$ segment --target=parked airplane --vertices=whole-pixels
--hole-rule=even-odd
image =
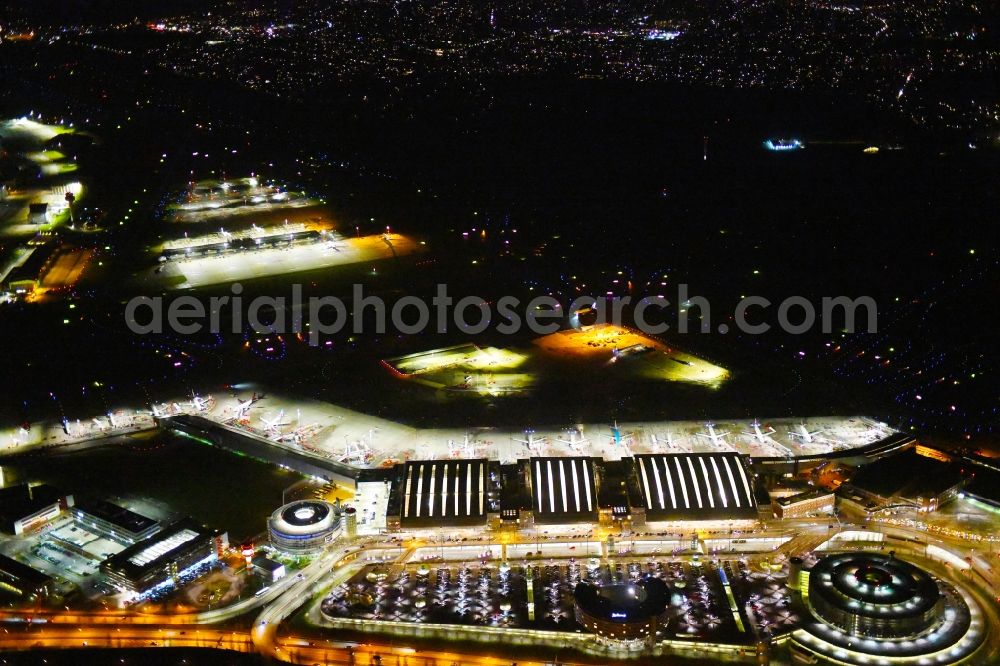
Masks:
[[[804,423],[795,426],[789,433],[793,437],[800,439],[804,443],[812,443],[815,441],[815,437],[825,431],[821,430],[809,431]]]
[[[243,418],[249,410],[251,406],[259,400],[257,393],[256,392],[247,400],[240,400],[237,397],[237,405],[234,419],[239,420]]]
[[[751,425],[752,431],[744,431],[743,434],[753,438],[758,442],[763,444],[768,442],[769,436],[776,432],[774,428],[769,426],[762,427],[758,419],[754,419]]]
[[[476,457],[479,447],[476,443],[471,440],[470,436],[467,432],[461,444],[456,443],[454,440],[449,440],[449,455],[454,458],[461,458],[470,459]]]
[[[369,445],[363,440],[355,440],[352,442],[348,442],[341,454],[338,458],[338,462],[342,462],[351,464],[358,463],[362,463],[372,456],[372,451]]]
[[[583,444],[589,441],[587,437],[583,435],[581,431],[577,428],[574,428],[567,431],[569,437],[568,439],[558,438],[557,441],[568,445],[572,451],[579,452]]]
[[[282,409],[276,416],[270,419],[262,416],[260,419],[266,431],[271,432],[277,431],[282,426],[291,424],[287,421],[283,421],[285,412]]]
[[[191,393],[192,400],[186,404],[196,410],[194,411],[207,411],[208,407],[208,402],[210,395],[208,399],[200,397],[193,390]]]
[[[709,422],[705,424],[707,432],[705,433],[694,433],[698,436],[709,440],[713,446],[721,447],[726,447],[725,437],[730,433],[723,431],[715,431],[715,423]]]
[[[616,420],[609,426],[612,433],[603,435],[613,442],[617,446],[627,445],[631,439],[631,434],[623,432],[618,425]]]
[[[668,431],[665,436],[660,436],[653,432],[650,436],[651,441],[654,452],[658,453],[662,452],[664,446],[669,450],[673,450],[677,448],[673,440],[673,435]]]
[[[106,417],[112,429],[121,427],[123,425],[119,421],[110,410],[106,413]]]
[[[531,429],[525,430],[525,439],[512,438],[512,439],[525,445],[529,451],[540,453],[545,443],[545,437],[535,437],[535,431]]]

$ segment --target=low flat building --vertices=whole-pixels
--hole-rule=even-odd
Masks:
[[[157,521],[105,500],[80,502],[72,508],[72,513],[75,520],[89,530],[127,546],[149,538],[160,529],[160,523]]]
[[[228,545],[227,535],[207,528],[190,519],[184,519],[165,528],[151,537],[136,543],[109,558],[101,564],[101,570],[112,584],[120,589],[135,593],[142,593],[178,578],[183,571],[203,561],[211,561]]]
[[[962,462],[968,473],[968,481],[958,496],[984,503],[995,508],[1000,508],[1000,465],[1000,461],[972,454],[962,457]]]
[[[818,488],[814,488],[804,492],[785,497],[775,498],[772,504],[775,517],[780,519],[793,518],[824,513],[828,514],[833,512],[835,505],[835,496],[833,492]]]
[[[924,455],[919,448],[912,448],[893,456],[884,458],[863,466],[856,472],[844,489],[845,493],[859,495],[881,507],[910,506],[925,512],[934,511],[957,497],[969,480],[960,462],[944,462],[937,456]]]
[[[627,457],[618,460],[598,460],[595,464],[597,475],[598,504],[600,509],[600,522],[605,524],[614,523],[624,524],[631,521],[631,506],[641,504],[641,494],[634,471],[634,459]]]
[[[28,222],[29,224],[42,225],[46,224],[50,221],[49,218],[48,203],[29,203]]]
[[[0,588],[22,597],[28,597],[37,596],[44,597],[49,594],[52,581],[51,577],[31,567],[5,555],[0,554]]]
[[[532,501],[527,490],[528,486],[526,482],[527,470],[523,464],[517,463],[499,465],[499,482],[502,490],[499,494],[499,526],[508,529],[515,529],[527,521],[527,508]]]
[[[879,506],[869,495],[854,491],[849,485],[843,485],[836,490],[836,500],[842,511],[849,510],[864,514],[870,514],[878,510]]]
[[[253,569],[261,574],[269,583],[278,581],[286,575],[286,569],[284,564],[275,560],[268,558],[265,554],[260,554],[253,558],[252,564]]]
[[[38,287],[41,280],[50,268],[55,254],[54,250],[49,243],[29,248],[22,262],[16,265],[8,272],[4,284],[0,286],[10,293],[21,295],[28,294]]]
[[[27,483],[0,489],[0,529],[9,534],[18,535],[37,529],[58,516],[74,503],[73,496],[65,494],[56,488],[46,484],[31,486]]]

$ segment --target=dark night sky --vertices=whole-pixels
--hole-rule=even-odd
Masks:
[[[0,5],[0,16],[29,18],[34,21],[43,21],[55,24],[64,22],[69,23],[110,22],[135,18],[150,18],[158,16],[171,15],[192,10],[207,10],[213,5],[222,4],[216,0],[4,0]]]

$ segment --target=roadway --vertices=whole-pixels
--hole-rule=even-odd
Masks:
[[[264,608],[253,623],[252,636],[254,644],[260,653],[282,659],[281,649],[276,640],[277,631],[281,623],[306,601],[312,597],[312,588],[318,584],[323,577],[327,575],[334,564],[345,555],[345,550],[338,552],[327,552],[319,557],[294,577],[292,585],[273,603]],[[338,584],[349,579],[365,564],[361,561],[352,563],[340,568],[333,574],[331,584]]]
[[[466,552],[481,552],[491,546],[499,548],[501,541],[489,538],[471,544],[456,537],[440,541],[403,535],[399,538],[359,539],[328,549],[300,571],[288,576],[258,595],[224,608],[194,614],[164,615],[103,611],[74,611],[0,610],[0,650],[21,650],[34,648],[119,647],[206,647],[258,653],[286,662],[301,664],[322,664],[426,666],[510,666],[510,659],[432,649],[418,651],[375,636],[366,636],[363,643],[341,642],[280,633],[284,622],[318,593],[352,578],[365,564],[375,560],[406,562],[425,549],[457,549]],[[960,577],[981,606],[991,628],[1000,626],[993,590],[995,569],[975,554],[965,576],[937,559],[928,559],[928,544],[947,548],[963,559],[970,545],[953,538],[936,536],[899,526],[835,524],[826,519],[789,520],[755,532],[738,535],[747,540],[796,537],[775,549],[785,555],[812,549],[841,530],[873,530],[894,538],[883,541],[885,548],[907,554],[927,568],[947,578]],[[595,539],[592,533],[580,533],[571,537],[546,535],[549,544],[561,546],[537,560],[585,556],[570,545]],[[259,610],[250,630],[233,630],[212,626]],[[679,537],[670,533],[662,537],[621,536],[618,544],[631,539],[675,545]],[[1000,635],[990,630],[984,650],[1000,653]],[[509,549],[515,543],[535,543],[539,536],[527,534],[504,541]],[[533,661],[517,658],[519,666],[551,664],[551,660]],[[620,556],[622,560],[651,557],[648,553],[636,552]],[[976,587],[970,579],[977,572],[989,585]],[[865,547],[845,540],[843,548]],[[349,557],[362,550],[365,557]],[[686,559],[687,553],[670,559]]]
[[[247,632],[196,626],[188,626],[167,628],[147,626],[114,627],[110,626],[78,626],[29,625],[18,628],[5,628],[0,635],[0,650],[23,650],[37,648],[122,648],[177,647],[226,649],[244,652],[254,652],[254,646]]]

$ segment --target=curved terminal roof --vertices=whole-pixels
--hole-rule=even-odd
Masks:
[[[552,523],[591,522],[598,520],[598,503],[594,461],[587,457],[551,457],[543,458],[533,457],[529,461],[532,506],[535,522]]]
[[[410,461],[405,464],[401,480],[401,526],[433,526],[464,525],[486,523],[486,512],[488,461],[484,459],[448,460]]]
[[[696,454],[647,454],[635,456],[635,470],[643,497],[647,520],[699,520],[757,518],[757,507],[753,490],[753,478],[747,467],[747,458],[735,453],[700,453]]]

